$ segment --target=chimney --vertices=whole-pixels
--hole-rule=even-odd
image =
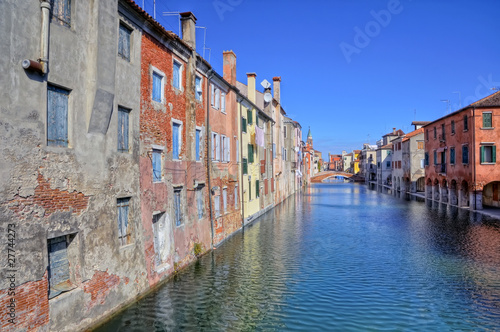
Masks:
[[[255,104],[256,100],[256,85],[255,87],[256,81],[256,73],[247,73],[247,77],[248,93],[248,99]]]
[[[234,86],[235,84],[236,86],[236,57],[235,53],[231,50],[229,51],[224,51],[223,54],[223,76],[225,80]]]
[[[182,25],[182,40],[188,44],[192,49],[196,50],[196,38],[195,33],[196,18],[192,12],[183,12],[185,13],[180,13]]]
[[[396,129],[394,126],[393,131],[393,135],[397,134],[396,133]]]
[[[280,87],[281,77],[273,77],[273,84],[274,98],[279,104],[280,102]]]

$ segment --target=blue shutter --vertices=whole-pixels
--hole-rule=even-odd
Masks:
[[[162,169],[161,156],[161,152],[158,150],[153,150],[152,166],[153,172],[153,181],[156,182],[160,182],[162,179]]]
[[[152,98],[153,100],[158,102],[162,102],[161,97],[161,88],[162,76],[158,74],[155,72],[153,72],[153,85]]]
[[[54,87],[49,85],[47,95],[47,145],[54,146],[62,146],[67,147],[68,143],[68,101],[69,91]]]
[[[60,237],[49,239],[48,242],[49,278],[49,298],[56,296],[61,293],[61,289],[56,286],[67,281],[70,279],[69,270],[69,266],[67,254],[67,245],[66,236],[60,236]]]
[[[200,130],[196,130],[196,160],[199,161],[200,159]]]
[[[121,152],[128,152],[129,150],[129,111],[123,108],[119,107],[118,112],[118,151]]]
[[[120,24],[119,31],[119,37],[118,54],[128,61],[130,61],[130,38],[131,32],[128,28],[123,25]]]
[[[172,149],[173,153],[173,159],[179,159],[179,145],[180,125],[176,123],[174,123],[173,126],[173,135],[172,139],[173,145]]]
[[[173,84],[175,88],[180,89],[180,64],[174,61],[173,76]]]

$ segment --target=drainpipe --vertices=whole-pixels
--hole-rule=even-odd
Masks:
[[[212,206],[211,170],[211,154],[212,152],[210,142],[210,129],[209,131],[210,125],[210,100],[211,96],[210,95],[211,91],[210,86],[210,80],[213,76],[213,71],[214,70],[210,69],[207,76],[207,118],[206,127],[207,135],[206,133],[207,150],[210,151],[206,154],[207,158],[207,171],[208,175],[207,176],[208,186],[209,206],[210,216],[211,232],[212,248],[214,248],[214,226]]]
[[[472,124],[473,126],[473,137],[472,142],[473,140],[473,153],[474,159],[473,157],[474,163],[473,162],[474,171],[474,210],[477,210],[477,200],[476,195],[477,197],[476,180],[476,159],[475,157],[476,153],[475,147],[476,149],[475,130],[475,108],[474,106],[472,110],[473,112]]]
[[[41,16],[41,27],[40,50],[40,57],[37,61],[26,59],[22,61],[22,67],[27,70],[35,71],[41,74],[41,75],[45,75],[48,71],[49,51],[48,53],[49,41],[49,20],[50,10],[51,6],[49,1],[45,0],[40,0],[40,6],[42,15]]]
[[[245,220],[244,213],[244,198],[243,193],[244,195],[243,186],[243,167],[242,163],[240,163],[241,167],[241,178],[242,182],[240,184],[240,193],[241,191],[240,199],[241,203],[242,219],[241,224],[242,222],[242,231],[244,227],[244,218]],[[242,103],[240,98],[239,107],[239,111],[240,135],[240,141],[239,139],[240,147],[240,159],[242,160],[243,149],[242,138],[242,130],[241,126],[242,112]]]

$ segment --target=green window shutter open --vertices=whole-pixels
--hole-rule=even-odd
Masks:
[[[247,130],[247,122],[245,118],[242,118],[242,132],[246,132]]]
[[[492,146],[492,162],[495,163],[496,163],[496,146]]]
[[[249,125],[252,124],[253,117],[252,116],[252,110],[248,110],[247,113],[247,120]]]
[[[247,159],[245,158],[242,159],[243,174],[248,174],[248,168]]]
[[[254,161],[254,155],[253,146],[252,144],[248,144],[248,161],[249,163],[253,163]]]
[[[483,163],[485,159],[485,155],[484,146],[481,146],[480,149],[480,162]]]
[[[260,192],[259,187],[260,189],[259,184],[259,180],[256,180],[256,197],[259,197],[259,190]]]

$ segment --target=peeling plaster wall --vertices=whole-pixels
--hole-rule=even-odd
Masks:
[[[16,231],[16,293],[18,322],[14,325],[1,323],[2,331],[27,330],[40,330],[75,331],[91,324],[101,317],[108,314],[146,289],[147,283],[144,273],[144,255],[140,223],[139,168],[139,99],[140,40],[138,31],[133,30],[131,61],[126,63],[117,56],[117,45],[119,18],[117,1],[72,1],[71,28],[50,22],[49,73],[44,77],[21,68],[21,61],[26,58],[37,60],[39,56],[41,13],[39,1],[30,2],[7,0],[0,3],[0,42],[3,46],[0,68],[5,78],[1,80],[0,89],[0,228],[7,235],[7,224],[14,224]],[[68,250],[70,280],[76,288],[48,300],[48,256],[47,239],[68,234],[73,235]],[[68,147],[47,146],[47,83],[70,90],[68,102]],[[132,226],[132,243],[121,248],[118,241],[117,202],[118,197],[130,197],[129,222]],[[130,108],[130,153],[117,152],[117,105]],[[94,101],[99,88],[113,95],[105,104],[105,108],[94,108]],[[6,270],[2,268],[0,278],[0,302],[9,300],[5,293],[9,286],[5,277]],[[91,119],[94,114],[97,118],[98,131],[91,131]],[[1,266],[7,266],[7,254],[1,257]],[[106,276],[103,281],[95,281],[102,275]]]

